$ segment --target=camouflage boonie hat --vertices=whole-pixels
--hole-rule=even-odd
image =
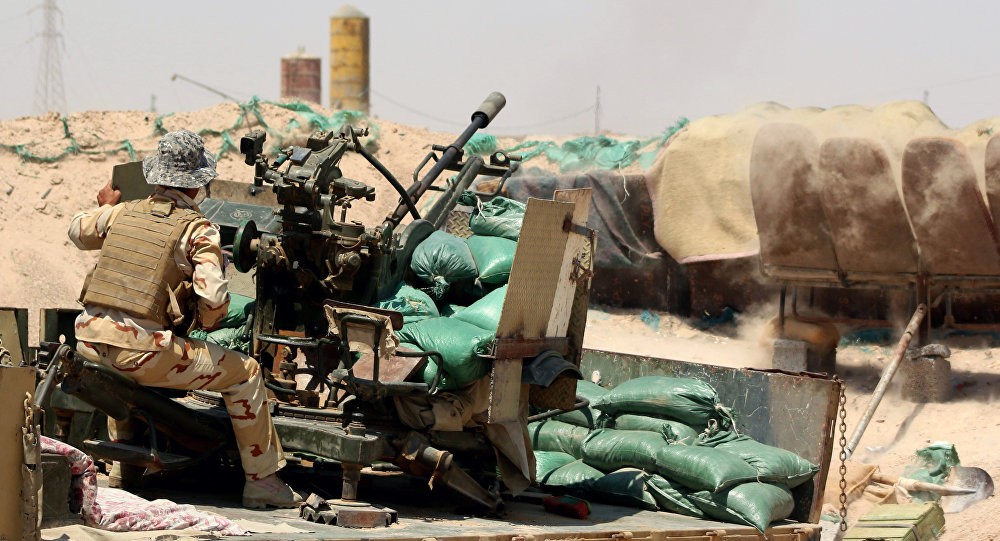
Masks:
[[[157,154],[145,157],[143,161],[143,171],[148,184],[182,188],[199,188],[206,185],[217,176],[215,158],[205,150],[203,139],[198,135],[188,130],[180,130],[166,133],[159,141]]]

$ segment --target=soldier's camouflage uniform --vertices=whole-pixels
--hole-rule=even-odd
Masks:
[[[141,385],[190,390],[199,389],[221,392],[232,421],[245,473],[249,480],[260,480],[285,466],[280,444],[267,408],[267,397],[258,363],[248,356],[202,340],[177,335],[164,325],[149,319],[139,319],[119,310],[86,304],[75,325],[78,352],[87,359],[107,366]],[[197,299],[197,315],[201,328],[212,331],[227,312],[229,297],[218,230],[204,217],[197,217],[187,226],[174,250],[173,261],[191,283]],[[93,211],[79,213],[73,217],[68,234],[77,247],[84,250],[101,249],[110,229],[124,210],[127,202],[113,206],[105,205]],[[191,209],[200,212],[194,201],[181,191],[158,185],[153,198],[168,198],[179,209]],[[112,440],[126,440],[132,437],[128,424],[108,419]]]

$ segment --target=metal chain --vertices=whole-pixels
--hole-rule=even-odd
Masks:
[[[839,409],[840,454],[839,453],[840,465],[839,471],[840,475],[839,485],[840,491],[839,499],[840,505],[839,514],[841,519],[839,527],[840,531],[846,531],[848,527],[847,524],[847,496],[846,492],[847,486],[846,478],[847,470],[846,464],[847,456],[846,448],[847,444],[846,405],[846,386],[842,380],[838,377],[834,375],[834,381],[840,386]]]

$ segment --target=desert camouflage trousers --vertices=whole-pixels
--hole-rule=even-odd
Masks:
[[[204,390],[220,392],[232,421],[244,471],[248,480],[262,479],[285,466],[281,445],[267,408],[267,395],[258,363],[251,357],[203,340],[174,336],[167,348],[159,351],[138,351],[98,343],[78,342],[77,351],[89,360],[102,364],[144,386],[189,390]],[[132,438],[130,423],[109,419],[109,432],[112,440],[125,441]]]

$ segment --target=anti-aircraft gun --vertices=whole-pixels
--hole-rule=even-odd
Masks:
[[[268,388],[273,392],[272,418],[285,450],[315,456],[314,467],[334,465],[343,477],[342,506],[336,513],[337,524],[375,525],[385,521],[385,513],[356,505],[361,468],[386,461],[408,473],[427,477],[492,510],[501,506],[492,471],[478,473],[458,467],[496,462],[507,483],[504,467],[517,467],[527,483],[533,476],[530,443],[523,438],[528,386],[559,388],[560,398],[549,400],[548,407],[572,409],[583,331],[589,287],[586,217],[590,194],[571,194],[561,201],[535,201],[528,205],[525,228],[535,207],[536,228],[519,243],[507,299],[493,349],[486,355],[493,367],[490,377],[479,381],[478,411],[487,414],[477,429],[437,430],[404,422],[396,406],[402,399],[435,408],[437,382],[414,381],[417,370],[432,359],[442,365],[438,352],[383,348],[386,333],[403,325],[401,313],[372,307],[378,299],[387,298],[407,276],[415,247],[446,224],[462,193],[481,175],[499,178],[500,187],[518,167],[520,158],[496,151],[487,160],[463,153],[463,146],[503,108],[505,97],[493,92],[473,114],[468,128],[449,146],[434,146],[413,173],[413,183],[406,189],[360,142],[366,131],[347,125],[336,131],[313,132],[304,146],[282,148],[272,160],[264,155],[265,133],[253,130],[241,139],[240,150],[254,170],[254,188],[270,187],[278,206],[273,211],[279,226],[259,230],[254,220],[242,223],[232,235],[232,260],[237,271],[254,274],[256,297],[252,321],[252,355],[260,362]],[[194,390],[182,397],[140,386],[79,357],[68,363],[63,388],[115,418],[140,417],[150,426],[148,447],[90,440],[85,447],[95,455],[155,469],[182,468],[220,453],[233,456],[230,422],[218,394]],[[375,187],[344,176],[339,164],[348,152],[358,153],[388,181],[401,199],[380,224],[350,221],[350,208],[375,200]],[[423,215],[415,203],[430,189],[440,193]],[[520,289],[513,286],[519,266],[526,272]],[[445,171],[456,173],[441,186],[434,184]],[[504,329],[509,303],[511,324]]]
[[[493,152],[488,163],[476,154],[463,160],[463,147],[478,130],[487,126],[506,103],[503,95],[494,91],[472,115],[471,123],[450,146],[434,146],[414,172],[414,183],[405,189],[389,170],[374,157],[359,140],[368,132],[345,124],[338,132],[318,131],[310,135],[304,147],[292,146],[281,150],[271,162],[263,153],[266,134],[260,129],[243,136],[239,145],[248,165],[254,166],[254,185],[259,188],[269,184],[281,209],[274,210],[282,227],[278,233],[258,232],[254,221],[244,223],[233,238],[233,262],[239,272],[256,271],[256,309],[254,315],[255,353],[267,367],[277,346],[290,347],[289,354],[302,347],[321,359],[340,359],[349,364],[349,354],[343,341],[324,340],[329,324],[325,304],[368,311],[375,301],[388,295],[406,276],[414,247],[443,225],[460,196],[481,175],[500,177],[501,185],[518,167],[520,158],[501,151]],[[375,187],[344,176],[339,165],[347,151],[362,155],[400,194],[399,205],[379,224],[372,226],[346,219],[353,202],[375,200]],[[415,204],[428,189],[442,192],[423,217]],[[373,333],[379,330],[376,322],[353,313],[346,322],[354,326],[373,325]],[[433,185],[445,170],[458,173],[443,188]],[[421,384],[396,384],[398,392],[426,392]],[[320,388],[325,387],[327,374],[315,373]],[[391,385],[374,393],[380,395],[394,392]],[[433,160],[433,166],[418,180],[419,173]],[[413,221],[399,228],[408,213]],[[352,392],[367,393],[348,382]],[[375,373],[371,383],[382,388]],[[320,360],[321,371],[330,365]],[[379,352],[374,351],[376,366]]]

